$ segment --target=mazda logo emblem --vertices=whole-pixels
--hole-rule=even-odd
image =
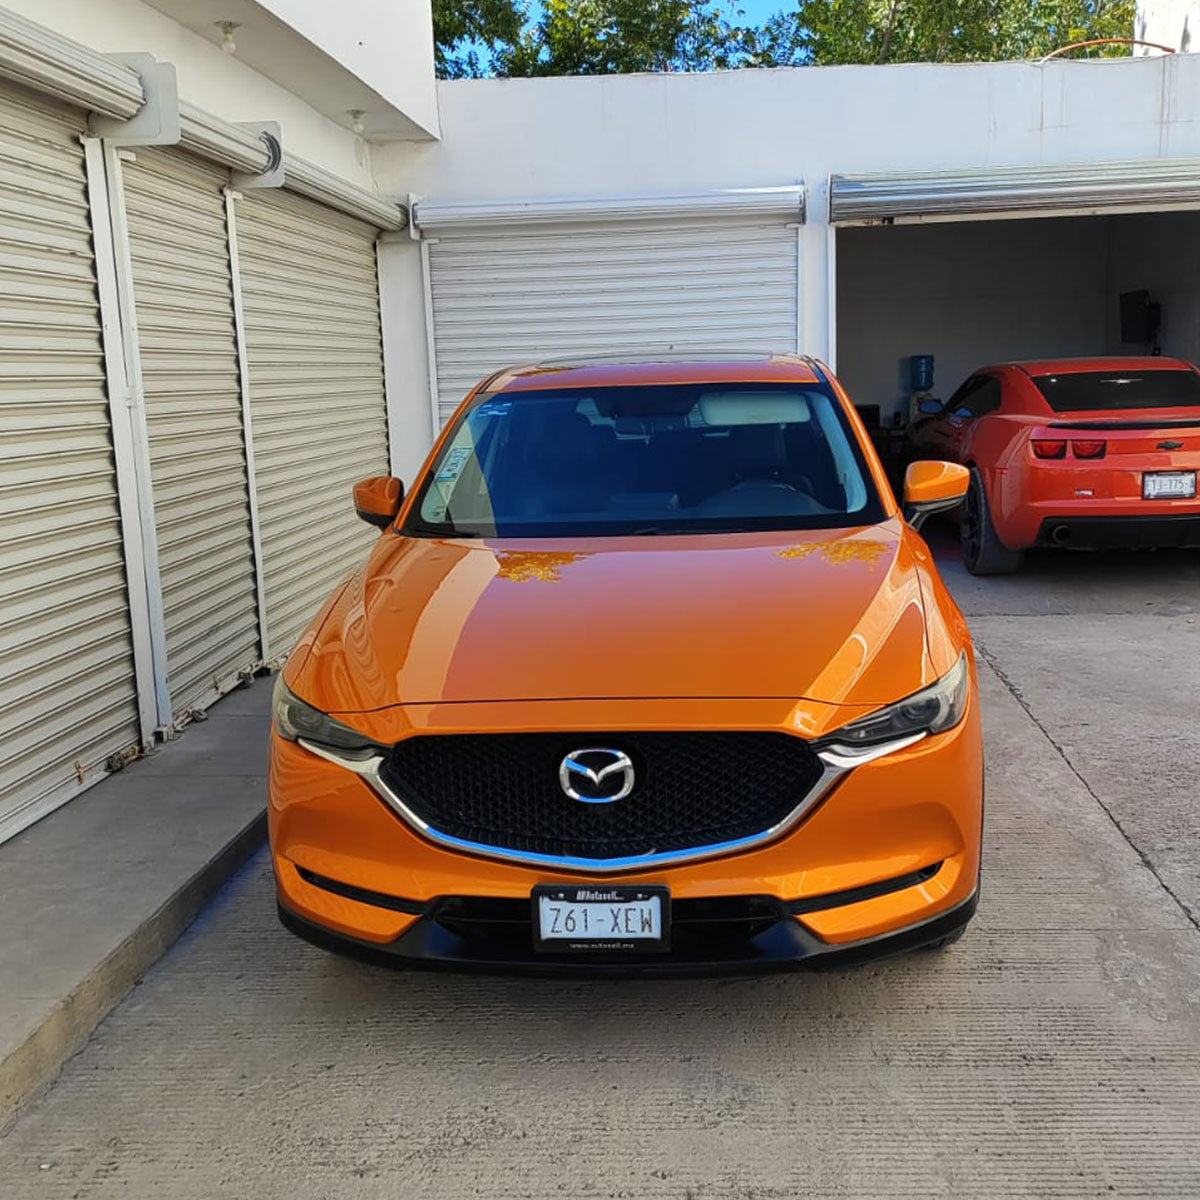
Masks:
[[[609,748],[592,747],[574,750],[562,759],[559,769],[559,782],[564,793],[572,799],[591,804],[606,804],[621,800],[631,793],[635,780],[635,771],[629,756],[621,751]]]

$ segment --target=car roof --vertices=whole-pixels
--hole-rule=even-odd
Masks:
[[[1031,376],[1052,375],[1118,371],[1175,370],[1196,370],[1193,364],[1181,359],[1158,356],[1094,356],[1057,359],[1027,360],[1000,364],[984,370],[1015,368]]]
[[[510,367],[498,372],[485,383],[484,390],[492,393],[603,386],[612,387],[724,382],[770,382],[819,383],[825,380],[824,368],[815,360],[798,354],[759,351],[687,352],[664,351],[660,353],[615,354],[577,357]]]

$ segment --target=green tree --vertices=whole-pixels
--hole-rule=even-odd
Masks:
[[[502,47],[518,43],[528,16],[527,4],[520,0],[432,0],[433,28],[436,72],[440,78],[478,77],[492,73],[491,61]],[[487,53],[486,59],[481,56],[481,50]]]
[[[496,73],[509,76],[605,74],[702,70],[716,66],[727,51],[732,27],[712,4],[690,0],[543,0],[541,15],[513,44],[501,48],[495,58]]]
[[[1135,0],[796,0],[760,26],[746,25],[736,0],[543,0],[531,21],[529,0],[433,0],[439,74],[444,77],[606,74],[857,63],[952,62],[1035,58],[1071,42],[1094,38],[1132,36]]]
[[[1135,0],[802,0],[796,9],[773,18],[757,34],[760,62],[821,64],[992,61],[1036,58],[1073,42],[1099,38],[1132,36]],[[1127,54],[1127,50],[1117,46],[1104,53]]]

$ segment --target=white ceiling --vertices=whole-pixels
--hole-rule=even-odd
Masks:
[[[231,21],[239,25],[235,32],[236,58],[297,95],[328,118],[348,129],[353,125],[350,110],[363,110],[364,137],[373,141],[429,140],[435,134],[415,121],[300,32],[252,0],[145,0],[149,5],[219,47],[223,36],[217,22]]]

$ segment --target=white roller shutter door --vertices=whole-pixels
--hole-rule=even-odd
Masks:
[[[924,220],[958,220],[1005,216],[1043,216],[1082,213],[1192,209],[1200,203],[1200,157],[1073,163],[1035,163],[1022,165],[833,175],[830,182],[830,221],[836,223]]]
[[[168,688],[176,721],[189,710],[207,706],[260,661],[257,600],[231,274],[223,189],[229,175],[179,152],[141,148],[122,170],[134,284],[166,639]]]
[[[388,472],[389,463],[374,228],[289,192],[247,191],[237,203],[237,230],[265,596],[268,658],[285,656],[329,591],[368,551],[376,535],[355,516],[350,488],[358,478]]]
[[[428,247],[440,418],[445,421],[476,382],[502,366],[564,355],[616,351],[761,349],[791,351],[798,349],[798,245],[796,212],[792,217],[765,214],[647,220],[622,218],[571,223],[506,223],[497,227],[438,228]]]
[[[0,91],[0,748],[0,841],[16,832],[103,774],[105,760],[138,744],[139,735],[128,601],[83,154],[79,139],[85,123],[82,114],[6,87]]]

